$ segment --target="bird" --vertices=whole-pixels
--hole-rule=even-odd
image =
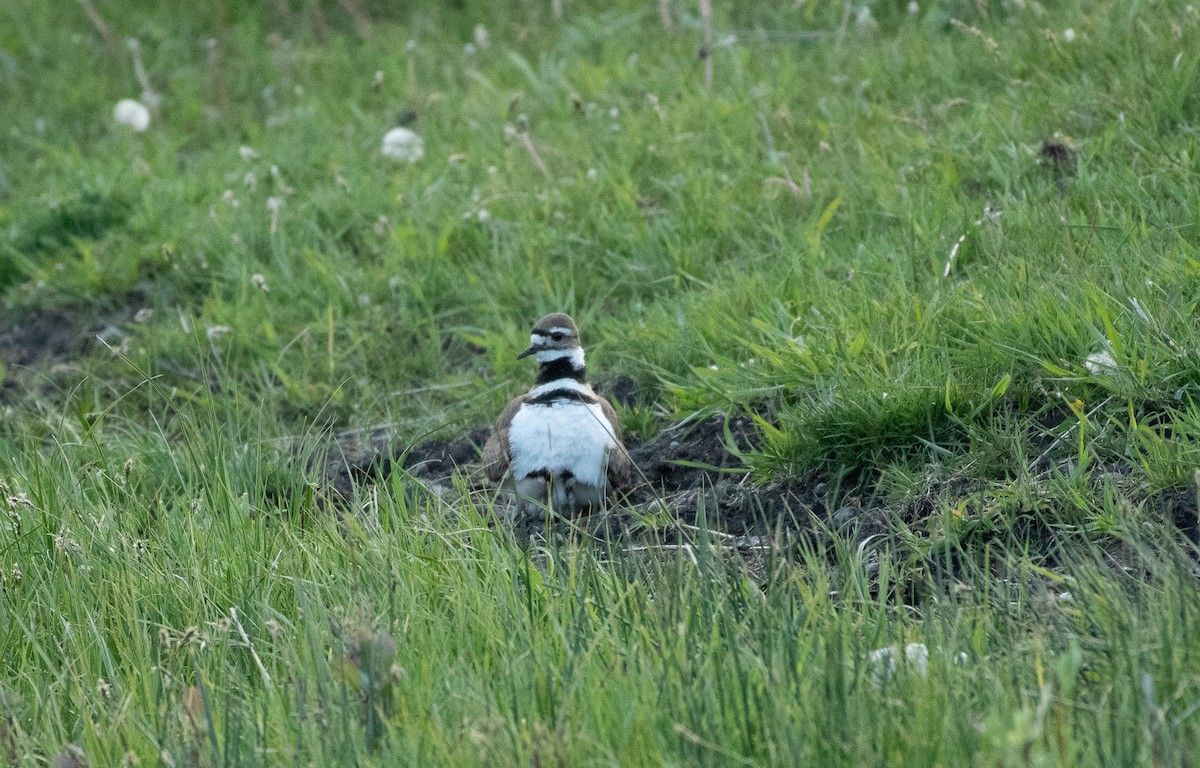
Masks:
[[[535,356],[539,364],[538,376],[529,392],[512,400],[501,413],[483,451],[483,462],[487,478],[515,492],[520,509],[527,515],[549,510],[568,515],[591,511],[607,512],[606,496],[628,485],[632,472],[632,461],[622,442],[617,414],[611,404],[586,383],[584,353],[575,321],[567,314],[553,313],[539,319],[532,329],[529,347],[518,355],[518,359]]]

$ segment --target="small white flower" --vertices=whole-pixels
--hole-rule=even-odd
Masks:
[[[1064,602],[1068,602],[1073,601],[1073,597],[1072,592],[1066,591],[1058,594],[1058,600]]]
[[[416,162],[424,156],[424,143],[421,136],[408,128],[398,127],[388,130],[383,139],[381,151],[384,156],[399,161]]]
[[[1066,28],[1063,33],[1063,40],[1068,43],[1072,43],[1076,38],[1076,31],[1072,28]]]
[[[406,44],[406,51],[410,53],[416,50],[416,44],[415,40],[409,39]]]
[[[586,173],[586,178],[589,180],[594,180],[598,177],[598,173],[597,169],[593,168],[589,168]]]
[[[474,42],[479,50],[487,49],[490,45],[490,35],[485,26],[481,24],[477,24],[474,29],[473,34]]]
[[[609,117],[616,120],[619,116],[619,109],[616,107],[612,107],[609,111]]]
[[[250,147],[245,145],[241,145],[238,150],[239,154],[244,161],[250,162],[258,159],[259,155],[257,151]]]
[[[861,31],[873,31],[878,29],[878,24],[872,15],[871,10],[869,6],[863,6],[857,13],[855,21],[856,27]]]
[[[1092,375],[1104,375],[1116,372],[1118,366],[1111,354],[1106,351],[1102,351],[1088,355],[1085,361],[1085,367]]]
[[[473,43],[469,42],[464,45],[464,54],[468,56],[474,56],[477,52],[477,46]]]
[[[920,8],[919,3],[915,0],[911,0],[907,5],[907,12],[911,15],[915,15],[919,12]]]
[[[487,167],[487,173],[490,175],[494,175],[498,172],[498,168],[493,165]]]
[[[480,224],[488,224],[491,220],[491,214],[486,208],[482,208],[478,210],[476,217]]]
[[[270,289],[263,274],[256,273],[251,276],[252,286],[264,292],[268,292]]]
[[[113,113],[114,120],[119,124],[127,127],[136,132],[143,132],[149,127],[150,119],[150,113],[147,107],[139,101],[132,99],[122,99],[115,105]]]

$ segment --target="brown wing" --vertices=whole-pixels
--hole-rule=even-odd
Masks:
[[[609,450],[607,456],[607,479],[609,491],[618,491],[627,487],[630,483],[633,466],[631,458],[622,441],[618,416],[611,404],[605,398],[599,398],[599,403],[605,417],[612,426],[617,444],[615,448]]]
[[[484,447],[482,461],[488,479],[493,482],[497,482],[502,479],[508,470],[511,459],[508,437],[509,429],[513,418],[522,403],[523,397],[517,397],[508,404],[499,417],[492,433]]]

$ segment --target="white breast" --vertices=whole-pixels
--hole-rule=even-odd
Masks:
[[[509,438],[512,459],[511,471],[514,478],[521,479],[531,473],[547,470],[557,475],[570,471],[578,483],[598,487],[603,483],[608,451],[616,445],[612,426],[605,417],[599,404],[564,400],[542,405],[524,405],[517,411],[510,425]]]

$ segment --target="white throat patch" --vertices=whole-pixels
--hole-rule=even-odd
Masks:
[[[584,350],[580,347],[576,347],[569,349],[557,349],[541,350],[535,353],[535,355],[539,363],[545,363],[565,358],[570,358],[574,368],[579,369],[584,367]]]

